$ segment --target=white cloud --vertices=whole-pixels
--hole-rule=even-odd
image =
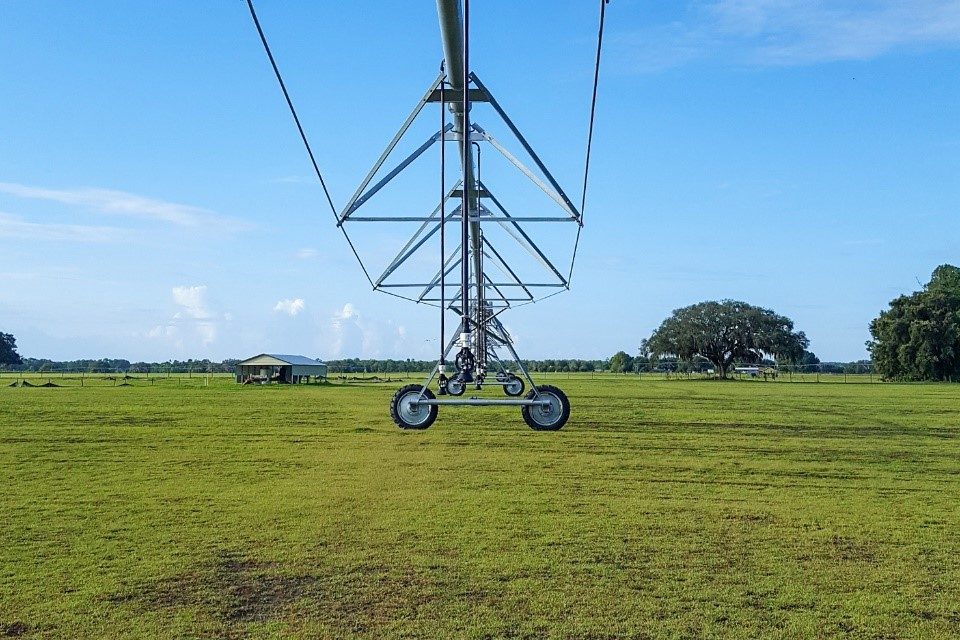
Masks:
[[[349,302],[347,302],[340,311],[334,313],[333,319],[335,324],[347,320],[359,318],[359,314],[353,304]]]
[[[392,319],[383,320],[363,316],[353,304],[348,302],[330,318],[330,338],[326,347],[333,357],[362,357],[367,358],[390,357],[410,357],[412,352],[406,326],[396,324]]]
[[[188,313],[190,317],[202,319],[208,318],[209,314],[206,309],[204,301],[207,289],[207,285],[195,285],[193,286],[180,286],[172,288],[172,296],[175,303],[183,308]]]
[[[304,260],[311,259],[318,256],[319,254],[318,250],[313,248],[300,248],[296,253],[296,258]]]
[[[701,1],[692,4],[682,20],[646,27],[640,31],[611,38],[611,44],[619,57],[631,60],[631,64],[641,71],[656,71],[703,59],[716,59],[736,64],[775,66],[805,65],[840,60],[865,60],[897,50],[960,46],[960,4],[955,0],[873,0],[858,2],[843,0],[826,1],[796,0],[720,0],[708,2]]]
[[[207,285],[190,285],[173,287],[171,291],[172,300],[177,310],[168,321],[152,328],[144,333],[145,337],[165,340],[179,351],[209,347],[218,338],[219,316],[210,310],[207,301]],[[231,318],[230,314],[223,314],[223,319],[229,322]]]
[[[7,237],[34,240],[61,241],[92,242],[98,243],[119,241],[125,239],[128,235],[126,231],[115,227],[49,223],[40,223],[30,222],[10,214],[0,213],[0,237]]]
[[[294,299],[285,299],[278,301],[274,307],[274,311],[284,313],[291,316],[296,316],[305,308],[305,301],[301,298],[296,298]]]
[[[205,208],[153,199],[117,190],[88,187],[72,189],[54,189],[4,182],[0,182],[0,192],[22,198],[43,200],[78,206],[95,212],[163,222],[183,226],[193,227],[216,222],[221,225],[231,220]]]
[[[332,354],[337,357],[360,357],[364,352],[364,345],[363,330],[360,325],[360,318],[353,304],[347,302],[340,311],[335,312],[330,321],[332,332],[331,342],[329,348]]]

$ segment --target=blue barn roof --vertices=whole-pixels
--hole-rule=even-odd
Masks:
[[[317,359],[312,359],[305,356],[284,354],[265,354],[292,365],[312,365],[325,364]]]

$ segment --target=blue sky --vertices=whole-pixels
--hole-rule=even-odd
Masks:
[[[523,356],[603,357],[638,345],[672,309],[706,299],[738,298],[791,316],[823,360],[864,358],[868,322],[896,295],[917,289],[939,263],[960,263],[960,73],[960,2],[936,0],[821,2],[726,0],[670,3],[613,0],[610,7],[586,224],[571,291],[504,316]],[[372,291],[336,229],[241,0],[151,3],[0,0],[0,85],[0,330],[16,334],[22,355],[35,357],[222,358],[272,351],[320,356],[431,357],[436,352],[437,312]],[[434,2],[319,3],[259,0],[258,11],[339,208],[345,203],[380,151],[437,73],[441,52]],[[472,64],[571,195],[578,202],[596,26],[596,2],[474,2]],[[388,205],[405,212],[438,187],[429,172],[390,195]],[[388,238],[373,236],[368,249],[381,259]]]

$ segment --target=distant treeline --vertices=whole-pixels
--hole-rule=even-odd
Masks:
[[[158,363],[134,362],[124,359],[84,359],[68,361],[56,361],[48,359],[24,358],[21,365],[8,365],[5,370],[12,371],[39,372],[56,372],[63,371],[70,372],[113,373],[118,372],[137,373],[233,373],[239,359],[227,359],[220,362],[214,362],[207,359],[199,360],[190,359],[185,361],[174,360]]]
[[[382,360],[354,358],[350,359],[330,360],[326,361],[330,375],[353,373],[378,373],[427,372],[437,365],[436,360],[396,360],[390,359]],[[534,372],[580,372],[603,371],[608,370],[610,360],[552,359],[544,360],[522,360],[524,366]]]
[[[691,360],[682,360],[672,356],[656,358],[645,356],[632,356],[621,350],[605,362],[603,370],[618,373],[707,373],[714,370],[715,365],[705,358],[697,356]],[[813,353],[805,352],[803,357],[794,362],[778,362],[766,358],[755,361],[734,361],[733,366],[751,366],[803,373],[848,374],[869,373],[874,369],[871,360],[860,360],[849,362],[821,362]]]
[[[240,359],[228,359],[218,362],[207,359],[172,360],[164,362],[134,362],[124,359],[85,359],[66,361],[32,358],[23,358],[22,364],[5,366],[2,370],[32,372],[74,372],[107,373],[121,372],[134,373],[233,373]],[[352,359],[327,360],[329,375],[360,373],[390,373],[427,372],[437,365],[435,360],[395,359]],[[537,372],[579,372],[604,371],[609,368],[609,360],[555,359],[540,360],[524,360],[524,364],[529,370]]]
[[[21,365],[0,365],[0,370],[29,372],[148,373],[154,374],[173,373],[233,373],[240,359],[227,359],[217,362],[206,359],[171,360],[166,362],[134,362],[124,359],[86,359],[67,361],[56,361],[48,359],[24,358]],[[655,360],[643,357],[631,357],[622,351],[607,359],[561,359],[523,360],[524,367],[533,372],[606,372],[629,373],[668,372],[693,372],[706,373],[712,366],[707,360],[681,361],[675,358],[662,358]],[[329,375],[376,373],[418,373],[430,371],[436,364],[435,360],[353,359],[326,360]],[[869,372],[873,365],[868,359],[854,362],[808,362],[790,366],[790,370],[834,374]],[[759,366],[770,367],[778,366],[772,360],[764,360]],[[509,368],[515,368],[512,363],[506,363]]]

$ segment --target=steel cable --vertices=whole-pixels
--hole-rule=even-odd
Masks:
[[[599,22],[592,92],[585,160],[579,223],[567,281],[567,288],[569,289],[583,223],[588,183],[597,98],[605,18],[605,8],[610,0],[600,0],[600,7]]]
[[[270,47],[255,10],[252,0],[245,0],[262,44],[283,94],[290,112],[293,118],[302,141],[307,152],[316,175],[320,183],[331,211],[349,246],[370,284],[376,289],[368,272],[351,240],[340,223],[340,219],[314,153],[309,142]]]

